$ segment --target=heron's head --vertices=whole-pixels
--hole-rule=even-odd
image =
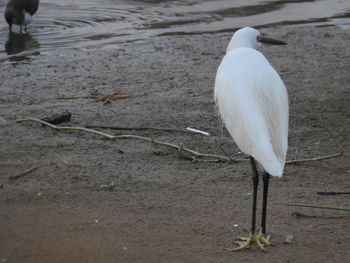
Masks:
[[[243,28],[238,30],[234,33],[232,38],[227,48],[226,53],[227,53],[233,49],[238,48],[244,47],[248,48],[252,48],[256,49],[263,43],[277,45],[286,45],[286,42],[269,38],[268,38],[264,36],[257,30],[253,28],[249,27],[245,27]]]

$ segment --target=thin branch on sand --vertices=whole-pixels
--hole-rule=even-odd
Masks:
[[[1,122],[5,124],[8,122],[4,119],[5,118],[0,117],[0,122]]]
[[[218,147],[224,154],[231,162],[235,162],[234,161],[227,153],[219,143],[216,139],[214,142],[216,143]]]
[[[329,191],[318,191],[317,194],[320,195],[326,196],[333,195],[350,195],[350,192],[345,192]]]
[[[276,202],[272,204],[280,205],[289,206],[308,207],[311,208],[328,209],[335,210],[346,211],[350,212],[350,208],[340,207],[328,206],[320,205],[306,204],[302,203],[298,203],[280,202]]]
[[[125,134],[127,135],[111,135],[104,132],[98,131],[93,129],[81,127],[59,126],[54,125],[42,120],[36,118],[28,117],[27,118],[16,120],[17,123],[26,122],[36,122],[56,130],[61,130],[82,131],[99,135],[107,139],[113,140],[130,139],[134,139],[174,149],[178,151],[180,155],[184,157],[193,161],[206,161],[215,162],[219,161],[240,162],[249,162],[249,159],[234,159],[225,154],[225,156],[216,154],[202,153],[183,146],[171,143],[161,141],[148,137],[133,135]],[[310,162],[333,158],[344,155],[342,152],[333,154],[306,159],[302,159],[292,160],[286,161],[286,164],[290,164]]]
[[[67,130],[82,131],[91,133],[99,135],[103,137],[111,140],[122,139],[134,139],[143,141],[175,149],[179,151],[179,153],[191,158],[194,162],[198,158],[204,158],[215,159],[218,161],[229,161],[229,157],[213,154],[201,153],[197,151],[188,148],[181,145],[178,145],[166,142],[159,141],[149,137],[145,137],[136,135],[112,135],[92,129],[81,127],[57,126],[36,118],[26,117],[28,118],[18,120],[15,122],[36,122],[56,130]],[[233,159],[233,161],[238,162],[245,162],[249,160],[245,159]]]
[[[9,180],[14,181],[30,173],[38,168],[37,166],[34,166],[16,175],[10,176],[8,178]]]
[[[86,128],[90,128],[94,129],[98,128],[102,129],[121,130],[132,130],[137,131],[152,130],[159,131],[174,132],[189,133],[188,131],[184,130],[175,129],[159,127],[126,127],[112,126],[94,125],[87,125]]]
[[[131,96],[125,95],[90,95],[86,96],[69,96],[57,97],[57,99],[64,99],[68,100],[73,99],[97,99],[95,100],[100,101],[106,99],[114,100],[117,99],[129,98]]]
[[[342,216],[321,216],[313,215],[309,215],[299,212],[295,212],[291,214],[293,215],[292,216],[299,218],[312,218],[310,219],[316,218],[333,219],[340,219],[344,217]]]
[[[317,161],[321,160],[328,159],[336,157],[343,155],[343,153],[341,152],[332,154],[329,155],[316,157],[312,158],[300,159],[286,161],[286,164],[292,164],[299,163],[310,162]]]

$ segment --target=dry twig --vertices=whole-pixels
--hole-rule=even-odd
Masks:
[[[0,117],[0,122],[1,122],[6,124],[7,122],[4,118]]]
[[[292,216],[296,217],[297,218],[316,218],[333,219],[339,219],[344,217],[342,216],[323,216],[309,215],[302,213],[298,212],[294,212],[293,214],[292,212]]]
[[[328,191],[320,191],[316,193],[319,195],[327,196],[332,195],[350,195],[350,192],[344,192]]]
[[[135,139],[167,147],[175,149],[179,151],[179,153],[185,155],[193,160],[197,160],[197,158],[206,158],[219,160],[224,161],[229,161],[229,157],[213,154],[201,153],[197,151],[178,145],[166,142],[159,141],[152,138],[135,135],[112,135],[102,132],[82,127],[57,126],[36,118],[26,117],[28,118],[18,120],[15,122],[36,122],[54,129],[59,130],[67,130],[82,131],[91,133],[99,135],[103,137],[111,140],[120,139]],[[233,161],[238,162],[243,162],[250,161],[247,159],[233,159]]]
[[[299,159],[286,161],[286,164],[290,164],[299,163],[309,162],[321,160],[328,159],[340,156],[344,153],[340,152],[338,153],[332,154],[324,156],[315,157],[313,158]]]
[[[38,167],[36,166],[34,166],[18,174],[13,176],[9,176],[8,179],[12,181],[14,181],[24,176],[37,169]]]
[[[59,97],[56,99],[63,99],[67,100],[74,99],[94,99],[95,102],[104,101],[109,101],[119,99],[129,98],[131,96],[125,95],[89,95],[87,96],[69,96]]]
[[[234,161],[227,153],[224,149],[219,143],[216,139],[214,142],[216,143],[218,147],[224,154],[231,162],[235,162]]]
[[[234,159],[227,156],[219,155],[215,154],[201,153],[195,150],[190,149],[181,145],[177,145],[172,143],[164,142],[148,137],[141,136],[135,135],[112,135],[92,129],[81,127],[57,126],[36,118],[28,117],[27,118],[16,120],[17,123],[24,122],[36,122],[48,127],[58,130],[67,130],[82,131],[91,133],[99,135],[103,137],[111,140],[122,139],[134,139],[159,145],[175,149],[183,156],[192,160],[193,161],[199,161],[199,158],[202,158],[202,161],[219,161],[242,162],[249,162],[249,159]],[[323,156],[315,157],[315,158],[292,160],[286,161],[286,164],[300,163],[316,161],[321,160],[328,159],[336,157],[343,155],[343,152]]]
[[[184,130],[175,129],[159,127],[124,127],[112,126],[94,125],[87,125],[86,128],[90,128],[94,129],[98,128],[102,129],[121,130],[132,130],[137,131],[152,130],[161,131],[172,132],[189,133],[188,131]]]
[[[290,206],[307,207],[312,208],[327,209],[334,210],[345,211],[350,212],[350,208],[340,207],[329,206],[319,205],[306,204],[302,203],[298,203],[280,202],[276,202],[272,204],[281,205]]]

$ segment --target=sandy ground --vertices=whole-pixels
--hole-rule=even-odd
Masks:
[[[350,207],[350,195],[320,196],[317,191],[350,191],[350,168],[348,155],[325,160],[286,166],[284,178],[272,178],[269,200],[268,230],[272,235],[273,246],[264,253],[255,248],[237,253],[225,251],[227,247],[233,247],[236,237],[249,233],[252,187],[249,163],[227,163],[192,162],[179,156],[177,151],[132,139],[111,141],[89,133],[69,131],[56,131],[36,123],[10,123],[0,126],[0,262],[133,262],[310,262],[346,262],[350,260],[350,213],[316,209],[279,206],[272,202],[297,202]],[[202,129],[211,133],[210,137],[175,131],[139,130],[102,130],[111,134],[136,134],[186,146],[201,152],[221,154],[215,140],[233,157],[244,158],[226,133],[222,131],[213,102],[213,87],[215,74],[231,35],[227,33],[160,37],[92,50],[69,49],[43,52],[30,63],[1,64],[0,111],[2,119],[12,121],[26,116],[41,117],[68,110],[73,114],[69,125],[77,126],[96,125],[127,127],[161,127],[184,130],[188,126]],[[289,42],[288,46],[266,47],[262,50],[284,79],[290,95],[290,129],[288,159],[310,158],[339,152],[341,147],[349,154],[349,100],[350,30],[337,27],[289,27],[268,28],[264,32]],[[106,103],[85,99],[61,100],[56,97],[112,93],[116,90],[120,90],[131,97]],[[16,180],[7,179],[35,165],[36,170]],[[283,244],[287,235],[295,236],[290,244]]]

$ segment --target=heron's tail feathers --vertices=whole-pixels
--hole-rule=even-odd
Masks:
[[[285,163],[285,154],[283,154],[284,156],[278,156],[273,149],[271,143],[266,140],[261,140],[263,141],[260,141],[261,146],[260,144],[258,147],[254,147],[255,151],[255,152],[251,154],[255,160],[257,160],[262,166],[266,172],[273,176],[281,177],[283,173]]]

